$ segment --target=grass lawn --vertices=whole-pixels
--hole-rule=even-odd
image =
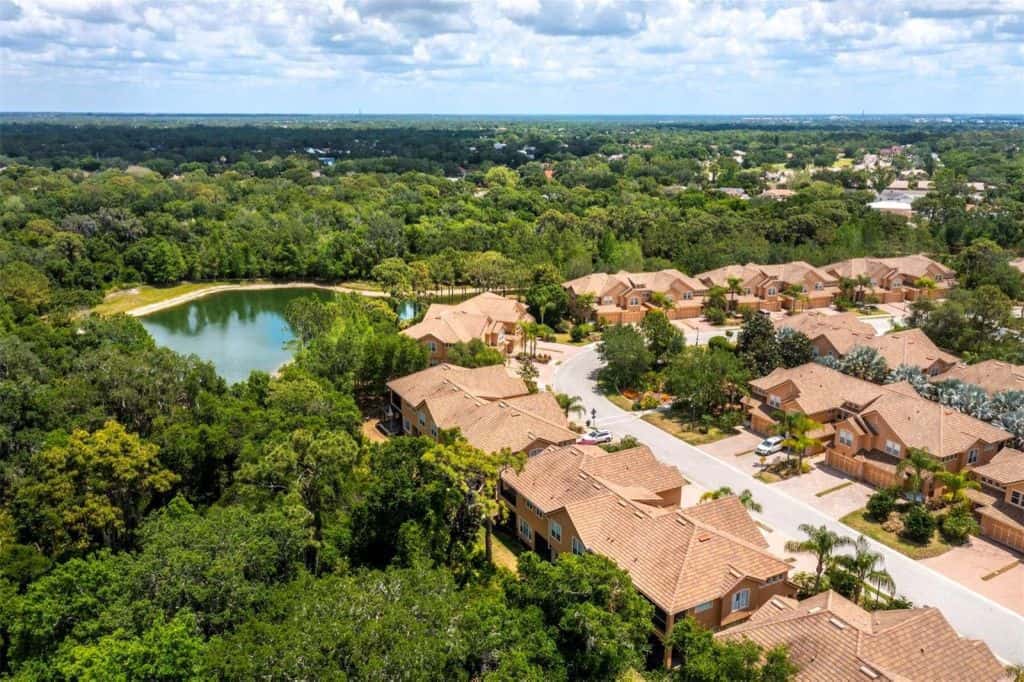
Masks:
[[[569,333],[564,333],[558,332],[554,334],[556,343],[580,347],[585,346],[593,341],[589,338],[585,338],[580,341],[573,341]]]
[[[604,395],[607,399],[622,410],[632,411],[633,401],[621,394],[617,393],[611,393]]]
[[[518,571],[518,555],[527,550],[518,540],[503,530],[495,529],[492,536],[492,561],[498,566],[505,568],[514,573]],[[483,534],[481,534],[481,543],[483,543]]]
[[[103,315],[110,315],[126,312],[135,308],[159,302],[212,287],[233,284],[229,281],[214,281],[208,282],[183,283],[165,287],[156,287],[148,285],[144,285],[130,289],[114,291],[106,295],[103,302],[93,308],[93,312]]]
[[[782,479],[775,474],[767,471],[762,471],[754,475],[754,479],[755,478],[767,484],[777,482]]]
[[[841,518],[840,521],[862,534],[878,541],[898,551],[915,560],[930,558],[940,555],[952,548],[943,540],[940,534],[936,533],[928,544],[924,545],[916,544],[883,529],[880,524],[869,520],[864,517],[864,508],[852,512]]]
[[[711,427],[706,434],[690,429],[688,424],[674,417],[669,413],[655,411],[644,415],[643,420],[692,445],[700,445],[713,442],[734,434],[733,430],[725,431],[716,427]]]

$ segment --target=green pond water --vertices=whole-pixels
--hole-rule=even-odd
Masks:
[[[239,290],[217,293],[142,317],[140,321],[159,346],[167,347],[181,354],[193,354],[213,363],[218,373],[230,383],[246,380],[253,369],[272,373],[293,357],[293,351],[288,345],[295,337],[284,316],[285,307],[294,299],[305,296],[314,296],[325,300],[334,296],[333,292],[317,289],[290,288],[286,289]]]

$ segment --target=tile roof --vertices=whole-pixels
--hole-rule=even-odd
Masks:
[[[901,365],[907,365],[926,368],[938,361],[948,364],[956,363],[959,358],[938,348],[922,330],[917,328],[912,328],[879,336],[872,336],[859,345],[865,345],[876,349],[890,368],[895,368]]]
[[[603,273],[594,273],[567,282],[562,285],[576,294],[591,294],[598,298],[606,296],[616,296],[632,289],[645,289],[662,293],[670,293],[676,286],[681,286],[681,290],[686,290],[702,292],[707,288],[702,282],[675,269],[664,269],[659,271],[634,273],[622,271],[613,274]]]
[[[575,440],[576,434],[568,428],[568,423],[553,394],[547,393],[530,394],[521,379],[510,376],[503,365],[470,369],[443,364],[389,382],[388,387],[416,409],[426,408],[440,429],[459,429],[464,437],[477,448],[490,452],[508,447],[515,451],[523,451],[538,439],[558,444]]]
[[[482,338],[486,334],[497,331],[498,326],[515,324],[522,321],[533,321],[524,303],[486,291],[456,305],[430,304],[421,321],[403,330],[403,334],[418,339],[431,336],[445,343],[459,343]]]
[[[763,265],[754,263],[730,265],[696,275],[699,279],[709,285],[726,286],[730,277],[739,277],[745,286],[755,286],[772,279],[793,284],[803,282],[808,275],[812,274],[826,283],[835,283],[836,277],[823,269],[815,267],[804,261],[793,261],[788,263]]]
[[[937,609],[928,607],[903,610],[868,612],[834,592],[828,591],[800,602],[776,596],[763,606],[745,623],[716,634],[718,638],[732,640],[748,639],[766,648],[782,644],[788,647],[791,659],[799,668],[795,679],[804,682],[843,682],[850,680],[920,681],[925,682],[1005,679],[1003,666],[983,642],[961,638]]]
[[[973,365],[961,365],[933,378],[932,382],[937,382],[955,379],[980,386],[990,394],[994,394],[1009,390],[1019,390],[1024,391],[1024,365],[1016,365],[995,360],[987,360]]]
[[[596,446],[575,445],[549,448],[528,460],[521,472],[506,470],[501,478],[547,514],[564,508],[585,547],[609,558],[629,573],[638,589],[666,612],[674,613],[720,597],[747,575],[761,581],[788,572],[790,566],[767,551],[767,544],[750,515],[735,496],[681,509],[664,494],[686,485],[677,468],[662,463],[644,446],[609,454]]]
[[[946,266],[921,254],[888,258],[855,258],[828,265],[824,268],[839,277],[854,278],[860,275],[867,275],[879,280],[890,274],[896,273],[908,277],[918,277],[927,276],[945,278],[951,278],[955,276],[955,272]]]
[[[581,540],[588,549],[607,557],[629,573],[638,590],[666,612],[675,613],[724,596],[738,583],[748,577],[763,581],[788,572],[791,566],[770,553],[765,540],[738,498],[732,496],[683,509],[667,509],[630,502],[610,492],[568,504],[565,508]]]
[[[986,464],[969,468],[976,474],[994,480],[1003,485],[1024,481],[1024,452],[1013,448],[1005,448],[1000,451]]]
[[[823,335],[840,354],[844,354],[857,345],[861,345],[876,335],[874,327],[863,321],[854,313],[844,313],[832,315],[816,311],[808,311],[774,321],[776,328],[789,327],[804,334],[813,341]]]
[[[778,368],[764,377],[750,381],[750,385],[761,392],[766,393],[786,382],[792,382],[798,394],[795,399],[797,406],[806,414],[813,414],[840,407],[845,401],[860,406],[869,404],[880,396],[884,390],[881,386],[849,376],[820,364],[811,362],[791,369]]]
[[[551,447],[529,459],[521,472],[507,470],[501,477],[547,514],[574,502],[605,494],[611,489],[630,500],[656,504],[659,495],[684,486],[685,482],[677,468],[660,462],[646,446],[609,453],[599,447],[590,445],[571,445],[559,447]]]

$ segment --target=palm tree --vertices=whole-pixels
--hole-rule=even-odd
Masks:
[[[536,342],[539,331],[540,325],[535,322],[524,322],[519,322],[519,328],[522,330],[524,338],[524,350],[533,358],[536,354]]]
[[[792,312],[796,313],[802,309],[801,306],[809,301],[809,298],[805,292],[803,286],[798,284],[791,284],[784,289],[782,293],[793,301],[793,305]]]
[[[965,472],[952,472],[943,470],[936,473],[935,477],[942,485],[946,490],[943,495],[943,499],[952,504],[958,504],[967,500],[965,492],[968,489],[977,490],[981,488],[980,484],[976,481],[968,477]]]
[[[865,274],[857,275],[854,280],[856,287],[856,301],[859,303],[863,301],[864,295],[864,289],[872,284],[871,277]]]
[[[855,552],[851,555],[842,555],[835,557],[835,563],[840,566],[853,576],[857,581],[853,597],[854,603],[859,603],[862,595],[864,586],[870,584],[878,590],[886,590],[891,596],[895,591],[895,585],[890,574],[884,568],[884,560],[881,554],[872,551],[869,542],[862,534],[851,544]]]
[[[735,276],[727,277],[727,290],[731,298],[731,307],[735,312],[736,304],[736,297],[742,290],[741,286],[743,281],[742,278]]]
[[[824,526],[816,527],[809,524],[802,524],[797,528],[807,536],[806,540],[798,541],[789,541],[784,545],[787,551],[796,552],[811,553],[815,555],[817,559],[815,574],[814,592],[819,593],[823,572],[833,564],[835,551],[841,547],[852,545],[853,541],[849,537],[841,536]]]
[[[707,491],[700,497],[699,502],[704,502],[736,495],[729,486],[723,486],[715,490]],[[745,489],[737,496],[745,508],[751,511],[758,512],[762,511],[762,506],[753,499],[753,495],[749,489]]]
[[[820,442],[815,439],[808,437],[807,433],[816,429],[822,425],[801,412],[778,412],[775,416],[777,423],[774,431],[785,438],[783,443],[787,450],[787,455],[796,452],[798,457],[798,474],[802,474],[802,461],[806,451]]]
[[[562,393],[556,393],[555,396],[559,405],[563,410],[567,418],[570,413],[581,414],[585,413],[585,409],[582,400],[579,396],[574,396]]]
[[[911,447],[907,449],[907,454],[897,465],[897,473],[902,473],[908,469],[913,470],[909,480],[911,490],[923,499],[924,472],[934,472],[940,469],[941,465],[931,454],[927,449]]]

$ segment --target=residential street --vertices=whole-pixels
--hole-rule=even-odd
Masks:
[[[794,538],[803,536],[796,527],[803,523],[826,526],[839,534],[854,535],[853,530],[775,487],[763,483],[698,448],[684,442],[629,413],[618,408],[598,393],[592,375],[600,365],[594,345],[583,348],[555,369],[554,383],[557,391],[582,397],[588,415],[596,409],[598,427],[610,430],[617,437],[632,435],[650,447],[658,457],[677,466],[688,480],[708,489],[726,485],[737,491],[748,488],[763,507],[760,520],[780,533]],[[962,636],[984,640],[999,657],[1014,662],[1024,662],[1024,617],[989,600],[926,566],[871,540],[872,547],[882,554],[900,593],[912,600],[916,606],[937,606]]]

